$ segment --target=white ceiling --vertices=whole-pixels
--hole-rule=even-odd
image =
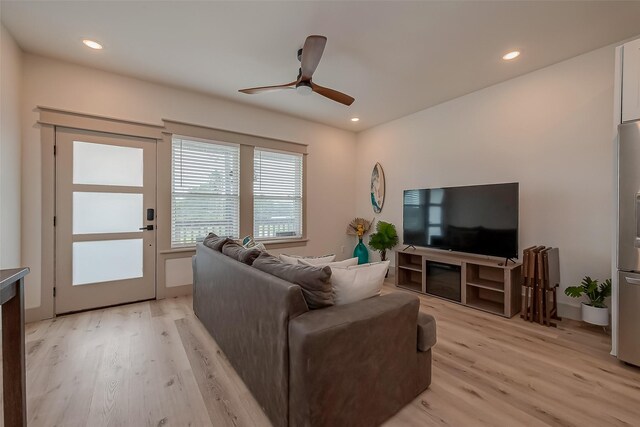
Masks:
[[[24,50],[145,79],[178,86],[356,131],[362,130],[600,47],[640,34],[640,2],[591,1],[579,2],[473,2],[451,1],[438,2],[362,1],[346,2],[324,1],[290,2],[91,1],[75,2],[51,1],[1,1],[1,20]],[[241,88],[290,82],[296,78],[299,65],[295,54],[309,34],[320,34],[329,37],[324,56],[314,76],[314,82],[342,91],[357,99],[350,108],[316,95],[304,97],[293,91],[248,95],[236,92]],[[91,51],[79,42],[84,38],[95,39],[104,45],[104,51]],[[501,59],[502,54],[514,49],[522,50],[522,56],[509,64]],[[362,118],[357,124],[349,121],[353,115]]]

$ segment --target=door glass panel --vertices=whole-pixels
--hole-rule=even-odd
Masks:
[[[92,143],[73,141],[73,184],[132,186],[143,187],[143,149]]]
[[[102,233],[137,232],[142,227],[143,203],[143,194],[126,193],[73,192],[73,234]]]
[[[126,279],[139,278],[143,276],[143,239],[127,239],[125,240],[113,240],[82,242],[73,242],[72,258],[73,272],[72,285],[80,285]]]

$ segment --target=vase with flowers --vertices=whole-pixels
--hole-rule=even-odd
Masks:
[[[358,264],[363,264],[368,262],[369,255],[366,247],[363,242],[363,237],[369,230],[371,226],[372,221],[369,221],[363,218],[354,218],[349,224],[347,228],[347,234],[354,235],[358,237],[358,243],[354,249],[353,256],[358,258]]]

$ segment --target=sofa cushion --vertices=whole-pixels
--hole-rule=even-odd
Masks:
[[[222,249],[222,253],[230,257],[248,265],[252,265],[256,259],[262,252],[258,249],[255,248],[247,249],[240,245],[234,242],[228,242],[223,245]]]
[[[332,267],[332,287],[334,298],[334,303],[337,305],[347,304],[375,296],[380,294],[390,261],[373,263],[347,267]]]
[[[204,239],[203,244],[206,246],[219,252],[221,252],[224,245],[229,242],[232,242],[232,240],[228,238],[224,237],[220,237],[213,233],[209,233],[209,235]]]
[[[289,264],[281,261],[277,258],[263,251],[258,257],[253,264],[255,268],[300,286],[304,297],[307,304],[310,309],[316,309],[333,305],[333,298],[331,286],[331,269],[328,267],[320,267]]]
[[[302,259],[308,262],[308,264],[317,266],[326,264],[335,261],[335,254],[331,254],[322,256],[308,256],[310,257],[302,256],[281,254],[279,257],[281,261],[290,264],[295,265],[299,263],[298,261]]]
[[[323,266],[336,267],[345,267],[354,266],[358,265],[358,257],[347,259],[342,261],[338,261],[330,262],[322,264],[314,264],[306,259],[302,258],[298,259],[298,263],[303,265],[312,266],[325,267]]]
[[[423,352],[427,351],[436,344],[436,322],[434,317],[422,312],[418,312],[418,350],[423,351]]]

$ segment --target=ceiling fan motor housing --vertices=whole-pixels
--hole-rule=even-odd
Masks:
[[[312,93],[313,91],[310,81],[301,81],[296,84],[296,90],[299,94],[303,95],[307,95]]]

